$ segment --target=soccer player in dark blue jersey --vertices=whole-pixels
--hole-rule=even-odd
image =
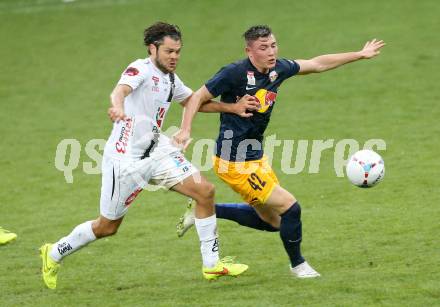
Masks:
[[[245,200],[246,204],[216,204],[217,217],[235,221],[242,225],[261,230],[280,232],[280,236],[291,263],[290,270],[297,277],[308,278],[321,276],[304,259],[300,250],[300,244],[302,239],[301,208],[295,197],[280,185],[276,176],[264,155],[262,145],[264,132],[269,122],[275,103],[278,90],[283,81],[293,76],[327,71],[357,60],[373,58],[380,53],[380,49],[386,44],[382,41],[375,39],[366,43],[360,51],[344,53],[323,55],[307,60],[277,59],[278,46],[274,35],[269,27],[264,25],[250,27],[244,34],[247,58],[224,67],[199,89],[186,104],[186,109],[180,130],[174,137],[174,141],[178,146],[187,147],[190,136],[192,120],[197,112],[220,112],[220,128],[214,160],[214,169],[217,175]],[[181,235],[191,226],[191,214],[189,210],[181,221],[179,230]],[[215,102],[210,99],[221,95],[221,102]],[[238,103],[238,97],[247,97]]]

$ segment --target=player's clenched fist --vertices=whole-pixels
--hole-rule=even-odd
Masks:
[[[242,117],[249,117],[253,116],[253,111],[257,111],[260,107],[260,105],[257,101],[255,97],[247,94],[242,97],[237,97],[237,102],[234,106],[234,113]]]
[[[121,120],[125,120],[126,118],[126,116],[122,107],[115,107],[113,106],[108,109],[108,115],[111,121],[114,122],[118,122]]]
[[[190,133],[189,131],[180,129],[180,130],[173,135],[173,137],[172,141],[173,145],[180,149],[180,150],[185,151],[192,139],[190,137]]]

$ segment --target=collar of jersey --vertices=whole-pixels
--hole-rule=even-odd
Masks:
[[[248,65],[251,66],[252,70],[256,73],[264,76],[268,76],[270,73],[271,71],[272,73],[273,69],[274,71],[276,66],[268,71],[267,73],[262,73],[258,71],[258,70],[253,64],[249,58],[247,58]]]

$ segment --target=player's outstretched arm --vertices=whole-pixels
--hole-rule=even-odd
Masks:
[[[374,57],[380,54],[380,50],[385,44],[383,40],[374,39],[371,41],[367,41],[362,50],[356,52],[352,52],[333,54],[322,55],[308,60],[294,60],[299,64],[300,68],[299,74],[303,74],[318,73],[330,70],[351,62],[363,59],[369,59]]]
[[[247,94],[241,98],[237,97],[237,103],[228,103],[220,102],[212,100],[207,101],[202,104],[198,112],[211,113],[233,113],[238,115],[242,117],[249,117],[253,116],[252,111],[258,110],[260,106],[258,102],[256,101],[255,97]]]
[[[132,91],[132,89],[130,86],[123,84],[118,84],[114,89],[110,95],[111,106],[110,107],[107,112],[110,119],[110,120],[114,122],[114,121],[118,122],[120,120],[125,120],[126,116],[124,112],[124,103],[125,97],[129,95]]]

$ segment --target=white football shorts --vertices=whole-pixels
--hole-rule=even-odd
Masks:
[[[111,220],[115,220],[120,218],[126,214],[130,205],[142,190],[153,191],[163,188],[169,189],[183,180],[192,175],[198,173],[198,170],[186,159],[182,153],[174,148],[170,148],[170,152],[166,154],[156,155],[137,161],[126,161],[114,159],[104,155],[102,162],[102,183],[100,205],[100,214],[105,217]]]

